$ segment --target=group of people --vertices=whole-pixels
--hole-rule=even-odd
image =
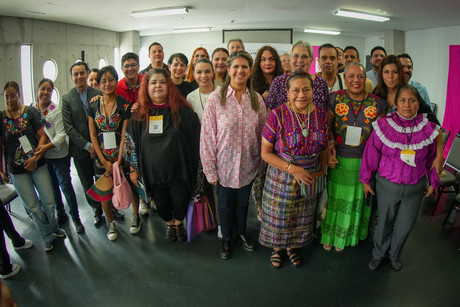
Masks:
[[[349,46],[343,50],[328,43],[320,47],[318,56],[321,72],[314,74],[308,73],[314,57],[312,46],[301,40],[294,44],[289,55],[289,68],[274,48],[267,46],[261,48],[254,59],[246,52],[241,39],[232,39],[226,48],[216,48],[210,55],[203,46],[194,50],[190,63],[183,53],[174,53],[165,65],[163,47],[157,41],[149,46],[150,65],[139,72],[139,57],[131,51],[122,57],[121,65],[124,76],[120,81],[116,69],[110,65],[91,72],[86,62],[76,62],[70,68],[70,76],[76,86],[63,96],[60,104],[50,101],[54,82],[44,78],[37,88],[37,101],[29,106],[21,103],[19,85],[13,80],[4,85],[3,92],[7,108],[1,114],[1,141],[4,147],[8,173],[0,172],[5,181],[11,180],[37,226],[47,251],[52,250],[55,238],[67,235],[60,227],[68,219],[61,196],[63,191],[77,234],[85,231],[79,217],[77,201],[70,177],[70,157],[72,157],[84,191],[89,190],[98,178],[111,176],[116,162],[126,174],[133,194],[133,214],[130,232],[136,235],[142,228],[141,214],[149,213],[149,205],[138,194],[140,185],[144,186],[158,214],[165,222],[165,238],[169,241],[183,241],[187,237],[184,222],[190,200],[205,194],[216,207],[221,244],[220,257],[229,260],[235,248],[234,241],[239,241],[245,250],[252,252],[257,248],[246,230],[249,201],[251,194],[261,223],[258,243],[273,250],[268,263],[275,269],[282,268],[285,253],[291,266],[298,267],[303,263],[298,250],[310,243],[314,236],[318,208],[323,211],[320,242],[325,250],[341,251],[367,237],[371,210],[377,215],[373,255],[368,266],[375,271],[388,256],[394,269],[401,270],[401,251],[415,222],[423,194],[430,196],[439,184],[438,172],[442,163],[442,140],[439,135],[439,123],[422,96],[427,92],[408,84],[412,70],[410,55],[387,55],[382,47],[375,47],[370,58],[375,70],[366,73],[356,48]],[[107,219],[109,240],[117,239],[116,211],[110,201],[97,202],[87,195],[86,199],[94,211],[94,224],[99,227]],[[377,195],[377,208],[369,206],[368,195]],[[327,200],[327,206],[317,207],[319,198]],[[16,238],[16,245],[23,246],[30,243]],[[7,274],[11,266],[2,265],[2,273]]]

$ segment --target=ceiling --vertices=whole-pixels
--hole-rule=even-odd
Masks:
[[[236,29],[255,29],[286,28],[300,31],[306,27],[341,31],[343,35],[366,37],[381,35],[383,31],[392,29],[406,31],[456,25],[460,25],[460,1],[444,1],[422,0],[412,1],[390,0],[345,0],[341,1],[327,0],[320,1],[304,0],[213,0],[171,0],[167,1],[149,0],[136,0],[132,2],[125,0],[80,0],[76,1],[58,0],[39,1],[35,0],[1,0],[0,5],[0,15],[33,18],[95,27],[119,32],[137,30],[141,36],[173,33],[172,29],[181,28],[211,27],[213,31]],[[189,8],[189,14],[163,17],[135,18],[129,15],[130,11],[162,7],[185,6]],[[382,22],[361,21],[332,15],[333,11],[340,8],[379,14],[390,17],[390,21]]]

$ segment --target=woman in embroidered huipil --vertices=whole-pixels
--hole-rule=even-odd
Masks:
[[[313,181],[325,173],[327,159],[328,131],[326,110],[316,107],[312,101],[313,93],[313,81],[309,75],[300,70],[292,73],[287,80],[288,102],[276,108],[270,113],[263,131],[261,156],[269,165],[262,198],[261,225],[259,241],[262,245],[273,248],[270,264],[275,268],[280,268],[282,264],[282,251],[285,250],[293,267],[298,267],[301,263],[301,259],[294,249],[303,247],[311,241],[316,201],[315,191],[305,196],[301,196],[301,183],[311,187],[315,186]]]
[[[95,173],[97,178],[104,176],[110,176],[112,173],[113,163],[119,163],[121,166],[123,150],[119,150],[123,147],[123,142],[124,136],[130,115],[131,103],[123,97],[115,94],[118,81],[118,76],[114,67],[110,66],[106,66],[99,71],[97,79],[99,83],[103,96],[98,98],[90,104],[88,112],[88,121],[91,140],[97,154],[94,159],[95,163]],[[109,225],[107,236],[112,241],[117,238],[117,231],[113,216],[111,201],[106,201],[101,203]]]
[[[61,194],[61,190],[64,195],[68,205],[70,214],[72,218],[77,233],[82,233],[85,229],[80,220],[76,195],[72,184],[70,172],[70,157],[68,149],[67,137],[64,128],[61,110],[57,104],[51,101],[51,96],[54,89],[54,85],[52,80],[44,78],[39,83],[37,93],[38,101],[34,104],[34,108],[38,110],[44,118],[46,122],[44,130],[49,138],[49,142],[45,146],[47,149],[45,156],[50,176],[53,189],[53,193],[56,204],[57,221],[60,226],[68,220]]]
[[[1,126],[0,130],[1,134],[0,143],[5,149],[4,153],[9,173],[16,191],[26,207],[30,211],[34,221],[45,244],[44,251],[52,251],[55,237],[66,237],[65,232],[59,228],[55,218],[54,208],[55,204],[49,173],[43,157],[47,150],[44,145],[48,142],[48,138],[43,128],[46,122],[37,110],[32,107],[21,105],[19,86],[17,82],[11,81],[4,86],[4,96],[7,109],[0,113]],[[9,182],[9,178],[3,171],[2,162],[0,162],[0,174],[5,182]]]
[[[292,71],[299,69],[301,69],[308,73],[314,57],[312,46],[308,43],[303,41],[298,41],[292,47],[290,55],[290,62]],[[268,108],[273,109],[287,102],[286,81],[288,77],[288,73],[275,78],[271,84],[269,92],[267,97],[265,103]],[[327,82],[324,78],[315,76],[316,75],[311,74],[313,81],[313,101],[315,105],[326,110],[328,101],[329,94]]]
[[[326,216],[321,226],[322,237],[321,242],[326,250],[330,250],[333,245],[337,251],[341,251],[344,247],[357,245],[359,239],[364,240],[367,235],[368,224],[371,211],[369,206],[363,206],[364,195],[359,178],[359,171],[365,144],[372,130],[372,124],[378,117],[386,114],[387,103],[382,99],[365,91],[366,70],[360,63],[353,62],[348,64],[345,69],[345,82],[348,89],[331,93],[328,112],[330,126],[334,136],[335,146],[329,156],[328,164],[331,169],[329,173],[328,184],[328,202]]]
[[[396,96],[396,111],[387,116],[373,123],[374,131],[367,142],[362,161],[360,175],[366,197],[368,193],[375,194],[370,185],[370,181],[376,171],[376,188],[378,203],[378,220],[374,236],[374,243],[373,256],[368,266],[373,270],[377,269],[381,264],[383,259],[388,256],[394,269],[399,271],[402,267],[401,256],[402,250],[409,235],[416,221],[422,200],[424,191],[426,191],[425,197],[429,197],[439,185],[439,178],[435,168],[431,167],[436,155],[436,138],[439,133],[439,126],[429,121],[426,114],[418,114],[421,99],[417,89],[410,85],[400,87]]]
[[[373,93],[387,101],[389,106],[386,114],[394,113],[396,109],[396,94],[401,87],[407,83],[404,77],[404,69],[398,57],[394,55],[388,55],[381,61],[381,68],[378,73],[379,81]],[[439,175],[442,171],[442,166],[444,161],[443,156],[443,149],[442,134],[440,133],[436,141],[437,143],[437,153],[436,158],[432,165],[437,168]],[[418,114],[427,114],[427,119],[437,125],[441,125],[435,114],[422,98],[419,102],[419,106]]]
[[[207,100],[203,116],[200,143],[200,155],[207,181],[217,186],[218,204],[218,210],[223,236],[221,255],[222,259],[228,259],[231,254],[231,242],[234,236],[242,242],[244,248],[249,251],[254,251],[256,246],[246,237],[246,225],[249,196],[253,180],[261,166],[260,151],[261,135],[266,119],[266,109],[262,97],[253,90],[249,79],[252,65],[252,59],[250,55],[242,50],[231,54],[227,61],[228,75],[220,91],[214,91]]]

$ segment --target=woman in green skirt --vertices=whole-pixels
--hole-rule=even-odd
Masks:
[[[362,185],[359,179],[361,160],[366,142],[372,131],[372,122],[385,115],[387,106],[386,101],[365,91],[366,72],[364,66],[353,61],[346,66],[344,76],[347,89],[331,93],[328,108],[329,123],[334,137],[334,143],[331,147],[328,163],[330,169],[328,181],[328,202],[326,216],[321,226],[322,237],[321,239],[324,249],[329,250],[334,246],[337,251],[341,251],[347,246],[353,246],[357,244],[359,239],[364,240],[367,236],[368,223],[371,211],[370,207],[364,205],[364,197]]]

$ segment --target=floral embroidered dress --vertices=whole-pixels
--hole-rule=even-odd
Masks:
[[[45,121],[38,111],[32,107],[26,106],[23,112],[19,118],[15,119],[8,117],[5,110],[0,113],[1,117],[1,135],[3,139],[3,144],[5,148],[4,152],[8,167],[9,172],[13,174],[22,174],[29,173],[24,167],[24,162],[33,155],[34,151],[38,145],[38,138],[35,133],[40,129],[44,127]],[[32,146],[32,150],[26,154],[24,151],[19,140],[21,136],[26,136]],[[45,164],[45,160],[41,159],[37,161],[37,169]]]
[[[88,111],[88,115],[93,118],[95,123],[97,136],[101,151],[106,159],[112,162],[117,161],[119,156],[119,148],[123,123],[124,120],[129,120],[131,113],[130,114],[131,103],[121,96],[116,96],[116,106],[110,116],[106,118],[101,110],[101,98],[92,103],[91,104]],[[107,132],[115,132],[116,141],[117,147],[110,149],[104,149],[104,139],[103,134]],[[105,171],[104,165],[100,161],[96,154],[95,156],[95,169],[96,175],[102,175]]]
[[[364,197],[359,175],[361,160],[367,140],[373,130],[372,123],[377,120],[378,116],[385,114],[388,106],[386,101],[373,94],[369,94],[360,101],[352,99],[345,89],[331,94],[328,109],[334,113],[334,118],[331,126],[336,144],[336,150],[338,163],[336,167],[330,169],[328,181],[328,203],[326,217],[321,227],[322,236],[321,243],[334,246],[340,250],[347,246],[353,246],[357,244],[359,239],[365,239],[367,235],[367,230],[371,211],[369,206],[363,206]],[[348,126],[360,127],[362,129],[358,145],[345,145]]]

